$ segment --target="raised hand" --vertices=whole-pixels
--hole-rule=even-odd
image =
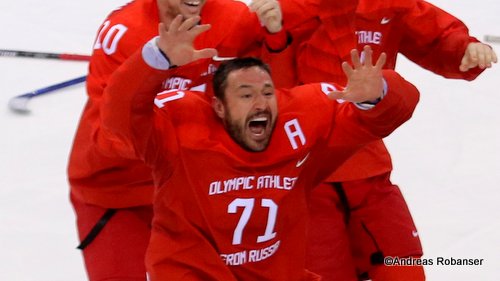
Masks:
[[[346,61],[342,65],[343,70],[348,79],[346,87],[343,91],[335,91],[330,93],[329,96],[332,99],[341,99],[352,102],[364,102],[377,100],[382,96],[383,88],[383,83],[382,68],[386,60],[386,54],[382,53],[374,66],[371,57],[373,52],[370,46],[365,46],[363,51],[365,60],[361,63],[359,52],[355,49],[351,50],[351,59],[353,63],[353,68]]]
[[[489,46],[485,44],[477,42],[473,42],[468,44],[464,55],[461,61],[461,64],[459,68],[461,72],[465,72],[472,68],[478,67],[482,69],[491,67],[493,63],[497,63],[497,58],[496,54],[493,49]]]
[[[162,23],[159,24],[159,38],[156,44],[169,59],[171,65],[181,66],[200,59],[214,57],[218,52],[212,48],[208,48],[197,50],[194,48],[193,43],[196,37],[210,28],[210,24],[197,24],[200,20],[199,16],[192,17],[184,20],[182,16],[178,14],[168,27]]]
[[[280,5],[277,0],[253,0],[249,5],[250,10],[256,13],[258,17],[261,22],[266,28],[270,33],[274,33],[279,32],[282,28],[282,13]]]

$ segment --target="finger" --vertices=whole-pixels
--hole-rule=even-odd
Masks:
[[[465,72],[469,70],[468,58],[465,56],[464,56],[461,61],[461,63],[459,67],[459,70],[463,72]]]
[[[346,94],[342,91],[333,91],[329,93],[328,94],[328,98],[332,100],[336,100],[343,99],[345,95]]]
[[[199,50],[194,51],[194,52],[193,56],[194,60],[203,59],[207,58],[211,58],[217,55],[217,50],[213,48],[207,48]]]
[[[495,62],[496,57],[495,56],[495,52],[487,45],[483,45],[484,49],[484,53],[486,66],[487,68],[491,68],[492,67],[492,63]]]
[[[190,33],[192,37],[196,37],[200,34],[210,29],[211,27],[211,25],[209,24],[200,24],[202,25],[197,25],[190,30]]]
[[[476,47],[476,45],[471,46],[473,47],[467,49],[466,52],[466,53],[468,60],[469,64],[473,64],[477,65],[479,62],[478,55],[478,51]]]
[[[369,45],[365,45],[363,49],[363,51],[365,54],[364,64],[370,66],[374,65],[373,64],[372,55],[373,57],[373,51]]]
[[[361,67],[361,64],[358,50],[356,49],[352,49],[351,52],[351,59],[354,68],[358,68]]]
[[[343,62],[341,66],[344,73],[348,78],[352,75],[354,71],[352,67],[346,62]]]
[[[183,17],[182,15],[177,15],[166,29],[169,31],[177,31],[182,23]]]
[[[184,32],[189,30],[196,26],[200,20],[200,16],[193,16],[183,21],[177,30],[180,32]]]
[[[476,53],[475,58],[476,56],[476,61],[480,68],[482,69],[486,68],[487,64],[488,64],[485,52],[488,51],[484,49],[484,46],[480,45],[476,49]]]
[[[474,43],[471,43],[466,50],[466,51],[461,61],[461,66],[460,70],[465,72],[474,67],[478,66],[477,55],[477,51],[475,47]]]
[[[160,22],[158,26],[158,32],[160,35],[167,31],[165,24],[162,22]]]
[[[261,16],[260,14],[259,18],[261,22],[267,29],[270,33],[273,33],[278,31],[282,29],[282,18],[280,13],[275,9],[264,12]]]
[[[382,69],[386,62],[387,58],[387,56],[385,52],[382,52],[379,57],[376,63],[375,67],[378,69]]]
[[[267,13],[272,11],[275,10],[276,6],[275,7],[274,3],[266,2],[268,3],[264,3],[261,5],[256,9],[256,13],[263,16]]]
[[[486,67],[490,68],[492,65],[492,61],[493,59],[491,50],[488,46],[484,46],[485,48],[484,52]]]
[[[272,0],[270,1],[264,1],[260,3],[258,7],[254,8],[255,12],[258,16],[260,21],[271,31],[269,28],[274,29],[272,30],[276,29],[274,25],[280,25],[281,27],[282,17],[278,2]]]

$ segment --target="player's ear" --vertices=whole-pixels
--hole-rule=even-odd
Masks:
[[[212,102],[212,106],[215,112],[221,119],[224,118],[225,114],[225,108],[223,103],[219,98],[215,97],[213,97]]]

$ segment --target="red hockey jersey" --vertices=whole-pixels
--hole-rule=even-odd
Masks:
[[[483,70],[475,68],[463,73],[458,68],[468,43],[479,41],[469,35],[467,27],[459,20],[448,13],[423,0],[390,0],[384,1],[360,0],[355,13],[350,15],[354,23],[353,37],[356,43],[350,46],[361,51],[365,45],[371,45],[376,60],[382,51],[387,54],[387,61],[384,68],[395,69],[397,54],[401,53],[417,64],[435,73],[448,78],[474,80]],[[300,43],[295,42],[296,54],[290,51],[280,54],[271,56],[271,66],[273,70],[273,77],[277,79],[280,85],[285,85],[325,81],[335,81],[341,84],[346,78],[341,70],[339,61],[350,60],[345,44],[351,42],[344,36],[345,28],[350,26],[349,13],[340,14],[340,19],[346,19],[347,25],[341,25],[340,34],[334,35],[340,27],[309,13],[299,13],[305,7],[319,8],[320,3],[327,4],[331,1],[315,0],[285,0],[282,5],[285,23],[292,21],[293,25],[289,27],[291,33],[307,40]],[[349,159],[328,181],[346,181],[366,178],[393,170],[390,156],[382,141],[378,141],[365,147]],[[316,13],[320,14],[329,9],[324,8]],[[358,1],[347,1],[344,5],[350,3]],[[278,79],[289,79],[282,82]],[[309,40],[305,35],[310,35]]]
[[[118,152],[128,154],[127,148],[133,147],[133,153],[152,167],[157,190],[152,235],[147,254],[147,264],[150,280],[225,280],[263,280],[275,281],[312,280],[304,271],[304,246],[307,214],[306,195],[309,188],[320,182],[363,144],[384,137],[410,117],[418,99],[418,90],[391,70],[383,72],[388,85],[387,95],[374,109],[364,111],[349,103],[341,103],[329,99],[326,94],[336,87],[327,83],[303,85],[289,90],[276,91],[279,112],[274,132],[268,147],[263,152],[249,152],[238,145],[229,135],[204,94],[199,92],[181,91],[164,91],[156,96],[155,91],[171,73],[150,68],[137,52],[112,77],[104,95],[102,116],[103,125],[96,138],[106,153]],[[190,69],[187,65],[184,73]]]
[[[158,34],[158,8],[155,0],[136,0],[111,13],[99,29],[90,63],[87,84],[88,101],[83,112],[73,145],[69,161],[68,175],[72,193],[85,202],[102,206],[106,208],[115,208],[152,204],[153,185],[150,169],[137,159],[117,156],[105,156],[94,142],[95,135],[101,126],[100,111],[103,90],[107,87],[109,77],[128,57],[152,38]],[[285,48],[287,39],[285,31],[270,35],[261,25],[255,13],[252,13],[244,3],[231,0],[211,0],[206,2],[201,14],[202,22],[211,24],[211,29],[196,38],[195,48],[217,48],[219,56],[226,57],[249,55],[258,55],[264,42],[273,49]],[[216,67],[215,63],[207,63],[204,77],[171,77],[156,90],[167,89],[188,89],[195,86],[202,87]]]

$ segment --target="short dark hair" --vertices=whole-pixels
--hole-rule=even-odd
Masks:
[[[224,93],[227,86],[227,78],[230,73],[237,70],[241,69],[250,68],[256,66],[260,68],[265,71],[271,75],[271,71],[269,66],[261,60],[253,57],[246,57],[242,58],[237,58],[225,61],[221,64],[215,73],[213,79],[213,87],[214,95],[221,100],[225,100],[225,95]]]

